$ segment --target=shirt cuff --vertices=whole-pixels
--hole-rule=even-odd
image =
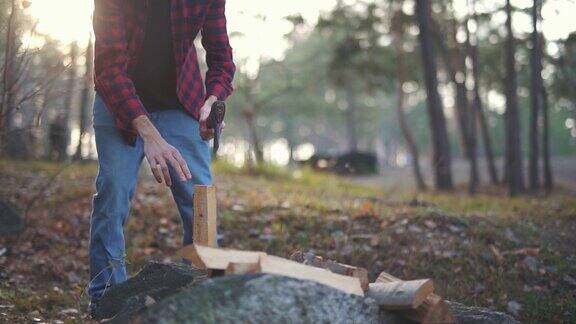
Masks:
[[[130,129],[132,125],[132,121],[138,117],[144,115],[150,117],[147,111],[142,104],[138,98],[132,98],[127,100],[120,104],[121,108],[119,109],[120,117],[125,125],[126,128]]]
[[[227,90],[221,85],[218,83],[213,83],[207,86],[206,95],[206,99],[208,99],[211,95],[215,96],[218,100],[223,101],[227,98],[228,94]]]

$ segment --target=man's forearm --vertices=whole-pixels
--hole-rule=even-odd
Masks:
[[[150,120],[146,115],[142,115],[135,118],[132,122],[133,125],[142,139],[146,142],[151,141],[155,141],[161,139],[161,136],[159,132]]]

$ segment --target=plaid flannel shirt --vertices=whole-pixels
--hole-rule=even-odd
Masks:
[[[199,111],[208,96],[213,95],[224,101],[233,91],[232,82],[235,72],[235,68],[226,28],[225,7],[225,0],[157,0],[171,2],[172,37],[177,71],[177,95],[186,112],[196,119],[199,119]],[[115,118],[116,124],[130,144],[134,143],[137,135],[131,121],[141,115],[148,115],[137,94],[130,75],[135,66],[144,36],[144,29],[146,25],[146,13],[149,0],[94,0],[93,24],[95,36],[95,57],[94,72],[95,89],[101,96]],[[202,36],[202,45],[206,51],[206,61],[208,68],[204,85],[202,79],[194,40],[200,31]]]

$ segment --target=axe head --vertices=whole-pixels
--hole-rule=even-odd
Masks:
[[[217,101],[212,105],[210,114],[208,120],[208,127],[215,130],[214,131],[213,153],[216,154],[219,148],[219,143],[222,130],[222,125],[225,115],[226,107],[224,101]]]

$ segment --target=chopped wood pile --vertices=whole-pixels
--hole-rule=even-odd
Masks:
[[[186,246],[178,252],[177,256],[187,260],[196,268],[209,270],[209,274],[237,275],[259,273],[268,273],[317,282],[351,294],[369,297],[375,300],[382,309],[397,312],[402,316],[418,323],[455,323],[448,306],[442,298],[434,293],[434,287],[432,279],[426,279],[405,281],[386,273],[382,272],[374,283],[369,282],[367,269],[344,264],[331,260],[326,260],[312,253],[295,252],[289,260],[262,252],[221,249],[216,247],[216,191],[214,186],[196,186],[194,198],[194,218],[193,231],[195,239],[195,244]]]
[[[268,273],[317,282],[351,294],[373,298],[382,309],[396,312],[402,316],[419,323],[454,323],[453,317],[447,305],[442,298],[434,293],[434,286],[432,280],[428,279],[404,281],[384,272],[382,272],[374,283],[369,283],[368,274],[366,269],[343,264],[330,260],[326,260],[311,253],[298,252],[293,254],[290,260],[260,252],[223,249],[195,244],[182,248],[177,255],[191,262],[194,267],[208,270],[213,274],[237,275],[259,273]]]

